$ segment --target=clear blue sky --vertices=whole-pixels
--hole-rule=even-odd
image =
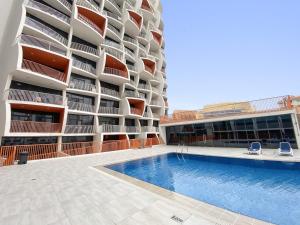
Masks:
[[[164,13],[167,66],[168,92],[170,112],[175,109],[197,109],[206,104],[228,101],[253,100],[262,98],[289,94],[300,95],[300,0],[162,0]]]

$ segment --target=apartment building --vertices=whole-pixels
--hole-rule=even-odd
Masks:
[[[1,37],[1,81],[0,87],[2,94],[0,111],[1,121],[0,134],[2,146],[15,145],[25,145],[88,142],[103,142],[124,141],[130,143],[130,140],[151,138],[159,140],[159,118],[166,113],[168,109],[166,73],[166,63],[164,51],[165,43],[163,35],[164,24],[162,18],[162,8],[160,0],[18,0],[14,0],[9,7],[6,19],[5,33]]]

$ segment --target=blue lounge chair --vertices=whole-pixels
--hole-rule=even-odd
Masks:
[[[278,154],[281,155],[288,155],[293,156],[293,150],[289,142],[282,142],[281,141],[280,146],[278,150]]]
[[[262,148],[261,149],[261,144],[258,142],[252,142],[248,150],[248,153],[251,154],[261,154]]]

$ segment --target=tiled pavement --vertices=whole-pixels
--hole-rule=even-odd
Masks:
[[[215,224],[226,225],[237,224],[235,225],[266,224],[219,208],[171,193],[166,197],[158,192],[149,191],[142,187],[138,186],[94,168],[96,166],[154,155],[174,151],[182,151],[176,147],[161,146],[149,149],[121,151],[65,158],[35,161],[25,165],[5,167],[0,167],[0,225],[7,225],[114,225],[162,225],[167,224],[202,225],[211,225]],[[300,161],[300,155],[297,150],[295,157],[277,157],[272,150],[266,151],[263,156],[249,156],[245,154],[245,150],[238,149],[232,150],[212,148],[191,148],[187,149],[190,153],[227,155],[233,157],[254,157],[264,159],[280,159]],[[182,223],[170,219],[175,215],[182,219]]]

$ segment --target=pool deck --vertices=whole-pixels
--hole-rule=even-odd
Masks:
[[[166,224],[203,225],[261,225],[267,223],[237,214],[160,188],[111,171],[103,168],[102,165],[114,163],[172,152],[183,151],[177,147],[171,146],[160,146],[141,150],[129,150],[55,159],[32,161],[25,165],[5,167],[0,167],[0,224],[7,225],[109,225],[162,225]],[[194,154],[213,155],[244,158],[252,158],[270,160],[300,161],[300,150],[295,150],[295,157],[277,156],[276,150],[265,150],[261,156],[249,156],[244,149],[205,148],[195,147],[183,148],[184,153],[188,152]],[[174,216],[178,217],[177,221],[170,219]]]

